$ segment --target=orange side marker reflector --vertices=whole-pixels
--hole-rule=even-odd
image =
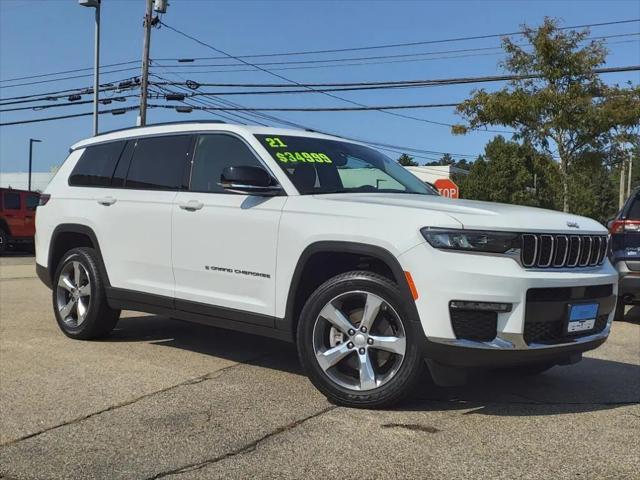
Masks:
[[[414,301],[418,299],[419,295],[416,287],[410,272],[406,271],[404,271],[405,277],[407,281],[410,291],[414,300]]]

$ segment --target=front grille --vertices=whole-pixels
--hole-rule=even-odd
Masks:
[[[608,315],[601,315],[596,318],[594,329],[588,331],[569,335],[564,332],[564,322],[560,320],[547,321],[543,322],[525,322],[524,339],[527,344],[536,343],[552,344],[555,343],[564,343],[571,339],[595,334],[601,332],[605,329],[607,323]]]
[[[606,256],[608,238],[603,235],[569,235],[547,234],[534,234],[526,233],[521,235],[521,248],[520,257],[522,265],[526,268],[572,268],[602,265]]]
[[[490,341],[495,339],[497,335],[497,313],[488,311],[479,311],[450,309],[450,313],[452,325],[456,338],[461,339],[479,341]]]

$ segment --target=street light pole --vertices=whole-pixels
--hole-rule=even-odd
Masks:
[[[99,63],[100,41],[100,8],[101,4],[100,0],[79,0],[79,4],[82,6],[95,8],[95,31],[94,54],[94,89],[93,128],[93,134],[94,136],[98,134],[98,119],[99,111],[98,113],[99,97]]]
[[[29,138],[29,157],[28,178],[28,190],[31,191],[32,177],[32,165],[33,147],[33,143],[38,143],[42,141],[38,139]]]

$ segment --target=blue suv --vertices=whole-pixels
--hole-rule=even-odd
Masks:
[[[640,187],[637,187],[632,193],[623,208],[614,219],[609,222],[609,228],[611,235],[611,260],[620,274],[619,293],[618,302],[616,310],[616,319],[622,319],[624,315],[624,309],[626,304],[640,304]]]

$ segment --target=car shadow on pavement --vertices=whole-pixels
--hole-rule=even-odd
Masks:
[[[541,375],[526,377],[495,371],[475,371],[470,373],[467,385],[457,387],[439,387],[434,384],[426,372],[419,388],[409,399],[393,409],[397,411],[429,411],[468,410],[467,414],[479,414],[501,416],[551,415],[606,410],[640,402],[640,365],[594,358],[584,358],[579,364],[567,366],[557,366]],[[123,318],[106,342],[146,342],[158,346],[176,348],[264,368],[275,369],[296,375],[305,375],[299,364],[295,345],[273,339],[175,320],[159,316],[146,315]]]
[[[640,305],[634,305],[628,310],[627,311],[623,320],[625,322],[636,324],[640,324]]]

